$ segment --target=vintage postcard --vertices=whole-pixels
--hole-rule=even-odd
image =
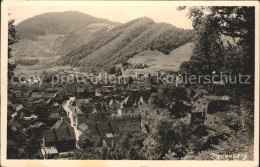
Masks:
[[[160,166],[259,166],[259,1],[187,1],[183,2],[171,1],[19,1],[2,1],[1,12],[1,166],[7,167],[26,166],[126,166],[153,167]]]

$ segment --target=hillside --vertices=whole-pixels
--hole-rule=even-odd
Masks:
[[[185,61],[189,61],[191,56],[192,56],[192,47],[193,47],[192,43],[188,43],[186,44],[181,46],[175,49],[167,55],[161,52],[157,51],[146,50],[141,52],[128,60],[128,62],[132,64],[139,63],[145,64],[149,66],[148,68],[142,69],[134,69],[137,70],[150,70],[154,71],[165,70],[175,70],[177,71],[181,63]]]
[[[60,12],[41,14],[25,20],[17,25],[16,29],[20,39],[18,43],[14,44],[13,48],[13,52],[14,58],[21,57],[36,57],[40,59],[44,63],[48,63],[55,60],[61,56],[66,54],[72,50],[77,48],[87,42],[100,36],[107,32],[108,29],[118,24],[110,21],[106,19],[98,18],[85,14],[78,12],[68,11],[70,12]]]
[[[84,71],[89,70],[94,71],[102,69],[107,70],[112,67],[127,61],[128,59],[145,50],[156,50],[165,54],[169,54],[173,50],[191,41],[193,36],[191,31],[186,30],[178,28],[169,24],[163,23],[157,23],[149,18],[139,18],[123,24],[116,26],[110,30],[103,36],[99,38],[94,39],[77,49],[72,51],[68,54],[60,58],[56,63],[62,65],[71,65],[76,67],[80,67]]]
[[[19,42],[13,45],[13,59],[21,58],[39,58],[40,64],[36,66],[41,69],[58,66],[68,66],[77,67],[82,71],[97,71],[102,69],[107,70],[113,66],[117,66],[121,63],[125,62],[139,53],[146,50],[156,51],[168,55],[175,49],[191,41],[193,34],[191,30],[185,30],[166,23],[156,23],[151,19],[146,17],[135,19],[123,24],[110,21],[106,19],[98,18],[78,12],[74,12],[70,12],[48,13],[32,17],[20,23],[16,27],[17,31],[20,38]],[[19,67],[19,69],[25,69],[26,67]]]

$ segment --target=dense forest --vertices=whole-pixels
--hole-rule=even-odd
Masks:
[[[192,20],[195,33],[195,37],[194,42],[195,46],[193,51],[194,53],[190,61],[182,63],[180,70],[181,74],[194,75],[212,75],[212,71],[218,74],[222,73],[225,75],[238,76],[239,74],[250,75],[250,80],[251,84],[240,84],[240,83],[229,85],[229,91],[234,91],[232,97],[239,99],[244,97],[252,101],[254,90],[254,73],[255,37],[255,26],[254,7],[206,7],[197,8],[195,7],[190,9],[190,17]],[[231,39],[236,39],[236,42],[232,44],[228,40],[226,46],[223,41],[223,36],[227,36]]]
[[[10,20],[8,23],[8,79],[12,79],[11,78],[14,74],[15,64],[11,63],[10,63],[9,59],[12,58],[12,50],[11,45],[12,45],[18,42],[18,37],[17,32],[15,28],[14,23],[15,20]]]
[[[116,26],[110,30],[103,36],[96,38],[85,44],[79,48],[72,51],[68,54],[59,59],[56,64],[78,66],[76,67],[81,67],[85,70],[97,70],[101,69],[109,70],[112,66],[117,64],[124,63],[130,58],[142,51],[147,50],[157,50],[162,52],[168,54],[173,50],[180,46],[185,44],[191,41],[193,37],[192,30],[186,30],[178,28],[169,24],[163,23],[156,23],[148,17],[133,20],[124,24]]]
[[[16,26],[17,31],[20,38],[25,38],[33,40],[38,40],[38,36],[40,36],[50,34],[67,34],[71,33],[71,37],[75,34],[79,34],[81,28],[86,27],[91,24],[94,23],[103,23],[112,24],[114,23],[106,19],[100,18],[96,18],[92,16],[80,12],[72,11],[68,11],[66,12],[61,12],[63,13],[57,12],[47,13],[34,16],[34,17],[27,19],[20,23]],[[73,31],[75,33],[72,35]]]

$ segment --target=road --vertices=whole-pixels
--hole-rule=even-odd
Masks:
[[[75,121],[73,118],[73,115],[76,113],[69,108],[69,107],[71,103],[76,99],[74,98],[70,98],[69,100],[65,101],[64,101],[62,105],[64,110],[65,110],[67,114],[70,119],[71,125],[74,129],[76,137],[76,141],[78,141],[79,137],[81,134],[81,133],[77,128]],[[78,148],[78,145],[77,146]]]

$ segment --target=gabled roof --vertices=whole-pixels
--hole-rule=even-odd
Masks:
[[[33,92],[32,95],[32,97],[34,97],[37,98],[35,97],[39,98],[43,97],[43,96],[42,92]]]
[[[41,150],[44,150],[44,152],[43,154],[47,153],[45,154],[49,155],[54,154],[58,154],[58,152],[56,148],[54,147],[45,147]]]
[[[56,130],[63,127],[71,127],[69,123],[70,122],[65,121],[67,120],[60,119],[49,129],[56,129]]]
[[[37,100],[31,103],[36,104],[45,103],[45,100],[44,99],[41,99]]]
[[[59,106],[59,103],[56,102],[51,105],[53,106]]]
[[[43,133],[43,137],[46,143],[47,142],[64,141],[69,140],[75,140],[76,138],[74,128],[72,127],[66,126],[68,127],[64,127],[57,129],[52,129],[44,130]]]
[[[21,127],[22,126],[20,122],[12,118],[12,119],[8,121],[9,126],[14,127]]]
[[[53,100],[54,99],[50,98],[45,102],[48,104],[53,101]]]
[[[109,125],[109,122],[105,121],[104,122],[102,121],[103,122],[98,122],[97,125],[97,129],[100,136],[105,136],[106,133],[112,133],[111,129]]]
[[[194,103],[193,107],[195,108],[192,110],[192,113],[198,113],[203,112],[207,113],[209,102],[206,98],[200,98]]]
[[[103,113],[108,112],[108,108],[107,103],[103,102],[98,102],[100,103],[97,103],[94,105],[96,110],[98,111],[96,112]]]
[[[88,103],[87,103],[83,105],[82,104],[82,108],[84,109],[84,112],[89,113],[93,112],[94,110],[94,102],[90,102]]]
[[[76,91],[79,93],[83,93],[85,90],[85,88],[83,87],[76,87]]]
[[[85,104],[89,103],[90,100],[88,99],[78,99],[76,100],[78,105]]]
[[[229,101],[230,99],[230,97],[228,96],[221,96],[207,95],[209,96],[204,96],[206,99],[214,101]]]
[[[142,95],[139,100],[141,103],[145,103],[144,102]]]
[[[112,99],[111,99],[109,103],[109,108],[120,108],[120,104],[119,101]]]
[[[60,114],[58,113],[51,113],[49,117],[51,119],[59,119],[60,118]]]
[[[98,93],[97,93],[94,95],[99,97],[103,95],[99,93]]]
[[[84,131],[88,129],[88,125],[87,125],[84,123],[81,124],[77,127],[82,131]]]
[[[24,108],[25,107],[21,104],[18,104],[20,105],[16,106],[16,111],[18,111]]]
[[[82,114],[86,114],[83,112],[82,111],[78,106],[72,106],[69,108],[77,114],[77,115]]]

